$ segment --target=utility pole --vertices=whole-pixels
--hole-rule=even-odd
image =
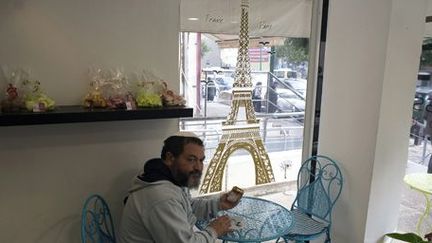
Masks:
[[[260,71],[262,71],[262,51],[263,47],[265,47],[268,43],[269,45],[269,41],[261,41],[259,42],[260,46]]]

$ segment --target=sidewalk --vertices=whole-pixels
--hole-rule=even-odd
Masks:
[[[410,188],[404,182],[404,186],[402,192],[402,196],[399,214],[398,231],[403,232],[415,232],[417,223],[419,218],[423,213],[425,209],[425,200],[424,196],[420,193]],[[430,155],[432,151],[432,147],[431,143],[428,143],[425,148],[423,143],[417,146],[413,145],[413,140],[410,140],[410,144],[408,155],[408,160],[406,170],[406,174],[415,173],[427,173],[427,165],[429,161]],[[428,227],[426,229],[422,229],[422,231],[432,231],[432,214],[424,220],[423,225]],[[423,159],[423,154],[426,156]]]

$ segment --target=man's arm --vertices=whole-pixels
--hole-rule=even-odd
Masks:
[[[192,209],[195,215],[198,219],[208,219],[213,218],[217,216],[217,212],[220,210],[219,205],[219,200],[220,202],[219,196],[216,196],[208,199],[198,198],[191,198],[191,203]]]
[[[209,199],[197,198],[193,198],[191,199],[192,209],[196,217],[200,219],[206,219],[216,217],[218,211],[221,210],[226,210],[230,209],[234,207],[238,204],[240,200],[233,202],[228,200],[228,193],[223,193],[223,194],[216,196],[213,197]]]
[[[188,216],[185,210],[180,203],[174,200],[168,200],[155,206],[151,211],[148,220],[150,222],[144,222],[156,243],[165,243],[169,242],[184,243],[210,243],[215,241],[216,234],[210,230],[206,231],[194,231],[193,226],[188,220]]]

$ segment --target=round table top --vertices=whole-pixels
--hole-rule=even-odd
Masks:
[[[293,217],[290,211],[284,207],[274,202],[258,198],[248,197],[242,197],[242,198],[238,205],[234,208],[226,211],[222,211],[222,214],[226,214],[237,219],[240,218],[242,226],[219,238],[220,239],[228,241],[243,242],[260,242],[275,239],[284,235],[289,231],[293,223]],[[210,222],[207,220],[199,220],[196,225],[200,229],[205,229]]]
[[[409,174],[404,177],[404,182],[413,188],[424,193],[431,194],[432,194],[432,174],[422,173],[411,173],[413,174]]]

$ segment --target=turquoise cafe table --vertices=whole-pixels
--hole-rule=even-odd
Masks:
[[[416,228],[417,233],[421,234],[420,230],[425,217],[429,216],[431,204],[431,200],[430,196],[432,195],[432,174],[422,173],[411,173],[413,174],[409,174],[404,177],[404,182],[410,186],[413,189],[423,194],[425,198],[426,202],[425,210],[423,214],[419,219]]]
[[[263,199],[244,196],[235,208],[223,212],[220,214],[225,214],[232,217],[241,219],[242,225],[243,226],[223,236],[219,237],[223,242],[261,242],[276,239],[287,233],[293,225],[293,217],[290,211],[284,207],[274,202]],[[201,229],[205,229],[210,222],[207,220],[199,220],[196,224],[197,228]]]

